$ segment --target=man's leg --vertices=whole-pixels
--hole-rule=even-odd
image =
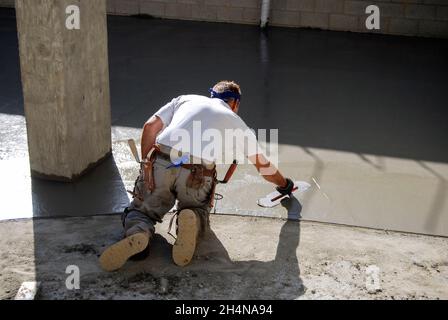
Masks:
[[[101,267],[106,271],[113,271],[118,269],[122,267],[130,257],[139,253],[146,249],[149,243],[149,235],[143,232],[139,232],[129,236],[107,248],[102,254],[99,259]]]
[[[205,234],[209,227],[209,214],[211,209],[210,202],[211,193],[213,188],[214,181],[213,177],[204,177],[204,185],[197,189],[187,187],[187,181],[190,171],[182,168],[175,185],[178,201],[178,209],[180,212],[178,216],[178,223],[177,238],[173,248],[172,256],[175,263],[180,266],[184,266],[190,263],[193,257],[198,242],[201,236]]]
[[[154,221],[145,214],[135,210],[130,210],[125,213],[122,217],[122,221],[124,229],[125,237],[128,237],[134,234],[141,232],[145,233],[149,235],[149,240],[152,239],[155,232],[155,227],[156,221]],[[142,251],[134,255],[129,258],[131,260],[143,260],[149,255],[149,251],[150,243],[148,243],[147,247]]]
[[[104,251],[100,258],[100,263],[103,269],[107,271],[112,271],[122,267],[129,258],[134,257],[143,251],[148,249],[149,243],[155,231],[155,224],[162,221],[163,216],[174,206],[175,201],[175,197],[171,192],[171,188],[176,176],[176,172],[166,169],[167,164],[165,161],[157,159],[154,164],[154,174],[155,190],[149,192],[145,185],[141,176],[137,180],[136,187],[134,191],[138,197],[135,197],[123,218],[123,224],[125,232],[125,238],[109,247]]]

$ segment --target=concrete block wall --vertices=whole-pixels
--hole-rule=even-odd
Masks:
[[[289,27],[308,27],[332,30],[379,33],[418,36],[448,38],[448,0],[271,0],[270,25]],[[108,0],[108,9],[111,14],[129,15],[134,14],[147,14],[155,17],[179,19],[238,23],[253,24],[259,23],[262,0]],[[368,15],[365,11],[366,7],[373,4],[379,7],[381,16],[380,30],[366,30],[365,21]]]
[[[270,25],[289,27],[308,27],[332,30],[381,33],[403,35],[448,38],[448,0],[271,0]],[[255,24],[259,23],[262,0],[107,0],[109,14],[126,15],[145,14],[162,18],[234,23]],[[368,16],[365,12],[366,7],[373,4],[380,8],[381,18],[380,30],[371,31],[366,29],[365,21]],[[14,0],[0,0],[0,6],[14,6]]]
[[[6,7],[13,8],[15,5],[15,0],[0,0],[0,7]]]
[[[258,24],[260,17],[261,0],[161,0],[157,1],[153,0],[108,0],[109,12],[113,14],[147,14],[155,17],[216,22],[225,22],[249,24]]]

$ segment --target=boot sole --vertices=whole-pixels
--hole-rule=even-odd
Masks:
[[[185,266],[190,263],[192,259],[195,252],[197,242],[198,228],[198,219],[195,214],[192,210],[186,209],[181,212],[178,217],[178,232],[176,241],[173,247],[172,256],[174,261],[176,265],[181,266]]]
[[[118,269],[122,267],[130,257],[142,251],[147,247],[149,240],[148,234],[143,233],[136,233],[112,245],[105,250],[99,259],[101,267],[106,271],[113,271]]]

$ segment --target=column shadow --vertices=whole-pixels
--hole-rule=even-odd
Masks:
[[[94,169],[74,182],[70,183],[50,181],[36,178],[32,178],[32,193],[33,217],[52,217],[85,216],[103,214],[120,213],[129,204],[129,200],[126,190],[116,163],[114,157],[110,157],[106,159]]]
[[[40,290],[36,299],[65,299],[64,294],[69,291],[66,287],[67,269],[70,265],[79,266],[81,277],[98,269],[96,261],[100,251],[101,237],[95,224],[100,215],[110,216],[111,224],[129,203],[127,193],[114,158],[110,157],[74,182],[68,183],[43,180],[32,178],[33,227],[34,249],[35,281],[40,282]],[[118,240],[120,235],[112,235]],[[95,243],[94,237],[99,238]]]

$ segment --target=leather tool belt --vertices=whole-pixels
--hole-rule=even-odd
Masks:
[[[213,178],[211,194],[210,193],[209,204],[213,208],[213,204],[215,189],[217,182],[217,173],[215,164],[205,163],[207,164],[200,164],[188,163],[179,165],[191,172],[187,180],[187,188],[197,189],[201,188],[205,183],[204,177],[211,177]],[[171,163],[171,148],[166,146],[155,144],[149,152],[144,165],[143,163],[141,172],[149,175],[145,180],[149,183],[148,188],[151,193],[156,188],[154,180],[153,171],[154,162],[158,157]],[[198,160],[190,157],[190,161]],[[143,169],[146,164],[146,170]]]

